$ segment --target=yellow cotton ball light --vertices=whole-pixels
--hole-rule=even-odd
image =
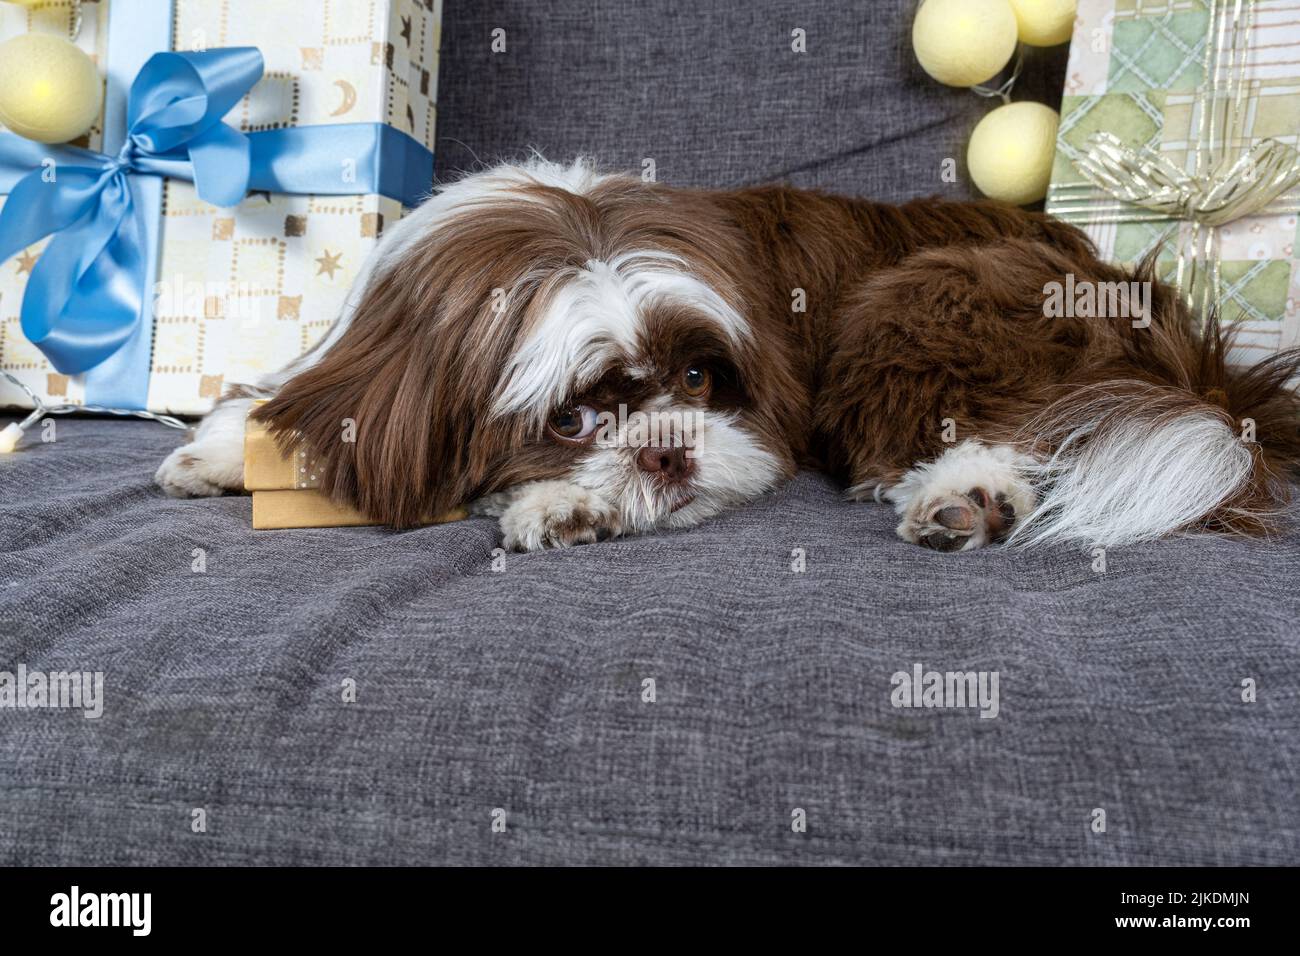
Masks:
[[[1051,174],[1059,116],[1055,110],[1035,102],[1019,102],[998,107],[981,120],[972,134],[967,153],[968,168],[976,186],[988,197],[1019,205],[1037,202],[1045,197]]]
[[[1019,39],[1026,44],[1039,47],[1054,46],[1070,40],[1077,11],[1077,0],[1009,0],[1017,20]]]
[[[0,123],[16,134],[43,143],[62,143],[76,138],[86,132],[99,116],[103,91],[101,79],[94,63],[86,53],[64,38],[48,34],[27,33],[14,37],[0,45]]]
[[[965,87],[981,84],[996,76],[1007,64],[1015,51],[1017,36],[1017,20],[1008,0],[925,0],[916,15],[912,34],[913,46],[919,63],[931,77],[947,85]]]
[[[0,454],[7,454],[12,452],[16,449],[18,441],[21,439],[23,433],[18,423],[9,423],[4,429],[0,429]]]

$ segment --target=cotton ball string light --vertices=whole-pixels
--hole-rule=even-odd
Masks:
[[[1016,16],[1008,0],[925,0],[917,13],[912,32],[913,47],[920,64],[931,77],[949,86],[968,87],[984,83],[999,73],[1009,62],[1015,50],[1018,30]]]
[[[52,415],[64,415],[73,413],[90,412],[151,420],[178,430],[189,431],[190,425],[172,416],[140,410],[105,407],[99,405],[62,403],[50,404],[14,375],[0,368],[0,376],[25,394],[33,409],[22,421],[7,424],[0,432],[0,457],[15,451],[26,430]]]
[[[1071,37],[1077,12],[1077,0],[1009,0],[1017,20],[1019,39],[1026,44],[1039,47],[1054,46],[1068,41]]]
[[[90,57],[69,40],[49,34],[29,33],[14,37],[0,45],[0,123],[16,134],[43,143],[62,143],[76,138],[86,132],[99,116],[102,99],[102,83],[97,69]]]
[[[980,191],[991,198],[1019,205],[1037,202],[1045,197],[1049,183],[1060,115],[1048,106],[1033,102],[1017,102],[998,107],[983,118],[975,128],[968,147],[967,162],[971,176]]]
[[[0,454],[7,454],[14,451],[20,438],[22,437],[23,431],[18,423],[8,423],[4,429],[0,429]]]

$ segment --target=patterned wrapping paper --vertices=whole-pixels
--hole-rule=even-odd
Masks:
[[[322,196],[251,193],[239,206],[223,210],[199,200],[191,182],[167,180],[164,189],[162,235],[147,408],[156,412],[203,414],[227,385],[280,367],[311,347],[333,322],[360,267],[384,227],[404,212],[398,202],[378,195]],[[265,76],[225,119],[242,131],[337,123],[384,122],[433,150],[441,0],[175,0],[172,25],[174,50],[256,45],[266,60]],[[37,393],[57,401],[80,403],[86,399],[80,376],[61,375],[23,335],[18,321],[26,276],[44,246],[42,242],[0,267],[0,367],[18,376]],[[51,0],[30,10],[0,2],[0,40],[34,30],[71,36],[73,17],[71,0]],[[110,0],[83,3],[83,24],[75,42],[103,66]],[[0,379],[0,406],[30,404],[19,390]],[[103,131],[99,122],[79,144],[98,150]]]
[[[1168,236],[1174,248],[1184,248],[1191,238],[1192,224],[1124,219],[1103,212],[1116,202],[1091,186],[1074,165],[1094,132],[1110,132],[1128,146],[1154,148],[1181,168],[1191,171],[1204,85],[1207,43],[1226,48],[1228,34],[1212,22],[1210,0],[1079,0],[1061,112],[1062,116],[1047,211],[1065,217],[1066,209],[1088,207],[1079,223],[1098,245],[1104,257],[1122,263],[1134,263]],[[1240,323],[1233,361],[1254,362],[1280,349],[1300,345],[1300,272],[1297,268],[1297,214],[1288,211],[1250,216],[1219,227],[1220,269],[1219,300],[1223,319]],[[1234,157],[1266,137],[1294,147],[1300,139],[1300,2],[1296,0],[1255,0],[1252,26],[1245,38],[1245,57],[1239,61],[1246,107],[1241,128],[1213,145]],[[1163,278],[1176,275],[1174,251],[1167,247],[1160,259]],[[1219,23],[1232,14],[1233,0],[1219,0]]]

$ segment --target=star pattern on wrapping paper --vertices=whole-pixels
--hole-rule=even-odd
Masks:
[[[25,273],[30,275],[34,266],[39,258],[39,255],[33,255],[27,249],[22,254],[17,257],[17,270],[20,275]]]
[[[400,34],[405,41],[408,48],[410,47],[411,41],[412,19],[406,16],[401,17],[402,26]]]
[[[319,266],[317,276],[328,273],[330,279],[333,280],[335,271],[342,270],[341,259],[342,253],[331,254],[328,249],[325,249],[322,256],[314,259]]]

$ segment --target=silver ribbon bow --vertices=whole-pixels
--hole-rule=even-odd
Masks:
[[[1193,309],[1206,321],[1216,307],[1221,283],[1218,228],[1239,219],[1263,213],[1296,212],[1300,207],[1291,196],[1282,202],[1284,194],[1300,183],[1300,151],[1271,137],[1254,143],[1246,151],[1231,156],[1228,145],[1243,142],[1247,100],[1245,76],[1255,9],[1254,0],[1209,0],[1209,29],[1203,66],[1205,81],[1198,93],[1191,172],[1174,164],[1166,155],[1150,147],[1132,148],[1108,132],[1095,133],[1086,140],[1086,150],[1073,163],[1083,177],[1096,188],[1125,205],[1064,204],[1052,210],[1060,218],[1074,223],[1175,221],[1191,223],[1190,241],[1179,248],[1175,283]],[[1060,193],[1067,197],[1072,191],[1065,186]]]

